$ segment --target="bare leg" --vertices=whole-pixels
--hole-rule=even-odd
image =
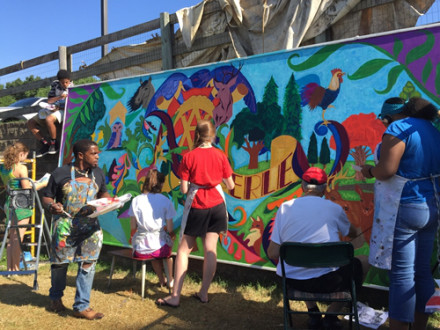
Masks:
[[[208,232],[203,240],[204,248],[204,257],[203,272],[202,285],[200,290],[198,294],[202,301],[208,301],[208,290],[216,271],[217,259],[217,246],[219,234],[212,232]]]
[[[183,287],[184,278],[185,278],[188,266],[188,261],[189,255],[196,244],[196,237],[190,236],[184,234],[180,243],[178,249],[176,257],[176,261],[174,275],[174,285],[173,290],[171,296],[168,296],[163,299],[158,299],[158,304],[162,300],[172,305],[177,305],[180,303],[180,299],[181,291]]]
[[[51,139],[56,139],[56,124],[57,120],[55,116],[54,115],[50,115],[46,117],[46,123],[48,132]]]
[[[36,137],[37,140],[42,141],[40,140],[44,138],[43,137],[40,133],[40,129],[37,123],[34,119],[30,119],[27,123],[28,128],[32,134]]]
[[[414,322],[412,328],[412,329],[417,330],[422,330],[426,329],[427,324],[429,316],[431,315],[419,312],[416,311],[415,314]]]
[[[408,330],[409,328],[409,323],[400,321],[395,319],[390,318],[389,325],[390,323],[390,330]]]
[[[162,287],[163,286],[166,284],[166,280],[164,276],[162,260],[153,260],[151,261],[154,272],[156,273],[159,279],[159,283]]]
[[[9,242],[7,246],[7,271],[19,271],[20,256],[21,252],[20,246],[15,228],[10,228]],[[19,228],[20,241],[22,242],[23,238],[26,228]],[[18,225],[24,225],[29,223],[30,217],[22,220],[18,221]]]
[[[169,273],[169,281],[168,285],[172,285],[171,286],[172,289],[174,279],[173,274],[173,258],[171,257],[166,260]]]

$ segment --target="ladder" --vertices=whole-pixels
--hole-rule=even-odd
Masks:
[[[19,241],[21,259],[25,270],[13,271],[0,271],[0,275],[6,276],[11,275],[34,275],[33,290],[38,290],[38,270],[41,247],[42,243],[44,243],[48,254],[50,257],[50,244],[51,238],[49,228],[45,219],[44,210],[43,208],[33,180],[29,178],[18,178],[10,180],[7,187],[7,192],[9,196],[9,209],[5,211],[9,214],[8,218],[9,220],[5,232],[2,244],[0,250],[0,260],[3,256],[3,253],[11,230],[15,230]],[[40,218],[39,222],[35,221],[25,225],[19,225],[15,212],[14,212],[16,208],[28,208],[34,210],[34,217],[35,215],[35,207],[37,207],[40,212]],[[33,232],[37,231],[37,236],[36,243],[33,239],[30,243],[22,243],[19,231],[20,228],[25,228],[29,231]],[[28,180],[31,185],[31,189],[11,189],[11,180]],[[27,245],[32,247],[36,247],[36,255],[35,259],[30,261],[26,260],[24,248]]]

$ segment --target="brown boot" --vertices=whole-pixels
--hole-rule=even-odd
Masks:
[[[75,311],[73,312],[73,316],[79,318],[84,318],[90,320],[100,319],[104,317],[104,314],[102,313],[96,312],[91,308],[90,307],[86,309],[87,310],[79,311]]]
[[[48,305],[47,310],[57,313],[62,312],[66,310],[65,306],[63,304],[61,299],[56,299],[58,300],[51,300],[51,302],[49,306]]]

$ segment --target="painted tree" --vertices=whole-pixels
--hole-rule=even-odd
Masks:
[[[377,145],[381,141],[382,136],[385,131],[385,127],[382,123],[376,116],[374,113],[366,114],[362,114],[352,115],[345,120],[342,124],[346,128],[350,143],[350,155],[354,158],[355,164],[359,166],[364,165],[368,157],[372,155]],[[362,181],[364,178],[360,171],[356,171],[356,180]],[[332,149],[336,149],[336,145],[333,136],[330,141],[330,146]]]
[[[248,169],[254,169],[258,168],[258,157],[265,147],[268,152],[272,140],[276,137],[281,135],[284,121],[284,118],[281,113],[281,109],[278,103],[278,88],[272,76],[265,88],[262,102],[257,102],[257,111],[255,114],[250,112],[249,108],[245,108],[236,116],[231,125],[234,131],[233,138],[233,143],[242,148],[249,154],[249,162]]]
[[[327,138],[325,137],[324,137],[321,143],[321,146],[319,160],[320,163],[323,164],[325,170],[327,164],[330,163],[330,150],[328,144]]]
[[[299,87],[297,83],[293,74],[291,76],[286,86],[284,97],[283,108],[283,114],[285,118],[285,124],[283,130],[283,134],[292,136],[293,137],[300,141],[302,140],[302,133],[301,129],[302,115],[301,98],[299,92]]]
[[[318,162],[318,154],[317,139],[315,134],[314,131],[310,137],[310,139],[307,154],[307,156],[308,160],[311,165],[312,166]]]

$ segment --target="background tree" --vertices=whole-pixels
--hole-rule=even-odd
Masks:
[[[292,136],[293,137],[300,141],[302,140],[302,133],[301,129],[302,115],[301,98],[299,92],[299,87],[292,72],[288,82],[286,86],[284,97],[283,108],[283,113],[285,120],[283,130],[283,134]]]
[[[34,89],[14,94],[5,96],[0,98],[0,106],[7,106],[15,102],[24,98],[33,97],[47,97],[48,93],[50,89],[50,85],[42,88]],[[38,76],[29,75],[31,76],[26,77],[24,81],[19,78],[11,82],[6,83],[6,86],[0,84],[0,89],[6,89],[20,86],[26,84],[30,82],[41,80],[42,79]],[[92,77],[82,78],[74,82],[75,85],[79,85],[83,84],[92,83],[98,81]]]
[[[321,146],[319,160],[320,163],[323,164],[324,169],[325,169],[327,164],[330,163],[330,150],[328,144],[327,138],[325,137],[324,137],[321,143]]]
[[[249,108],[245,108],[237,114],[231,125],[234,131],[233,138],[233,143],[242,148],[249,154],[249,162],[248,169],[254,169],[258,168],[258,157],[261,152],[268,152],[270,147],[271,141],[282,134],[283,126],[285,120],[281,113],[281,108],[278,104],[278,88],[272,76],[265,88],[262,102],[257,102],[257,113],[251,113]]]
[[[310,140],[307,152],[307,156],[308,160],[312,167],[313,166],[318,162],[318,155],[317,140],[316,136],[314,132],[313,131],[311,137],[310,135]]]

